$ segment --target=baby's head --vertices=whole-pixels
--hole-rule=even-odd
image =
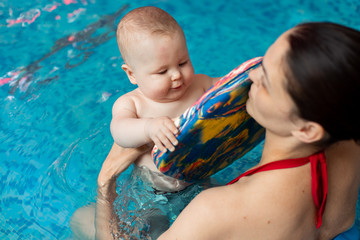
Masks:
[[[120,52],[123,59],[128,65],[132,65],[133,52],[143,40],[147,38],[151,38],[160,36],[164,36],[171,37],[177,34],[182,35],[185,42],[185,37],[182,29],[173,17],[165,11],[161,9],[156,7],[149,6],[147,7],[143,7],[137,8],[131,11],[124,16],[119,23],[117,29],[117,41]]]
[[[160,102],[166,102],[180,100],[194,80],[195,76],[194,70],[189,55],[184,32],[174,18],[170,16],[167,12],[155,7],[142,7],[131,11],[123,17],[118,26],[117,33],[117,40],[122,57],[125,63],[121,67],[126,73],[131,83],[136,84],[141,91],[147,98]]]

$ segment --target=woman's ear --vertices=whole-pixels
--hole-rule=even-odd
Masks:
[[[326,132],[325,131],[323,127],[319,124],[315,122],[309,121],[302,121],[301,125],[299,125],[300,127],[296,130],[294,130],[290,133],[294,136],[301,141],[307,143],[311,143],[316,142],[324,138]]]
[[[126,64],[124,64],[120,67],[124,70],[128,77],[131,83],[135,85],[137,84],[136,81],[135,77],[132,70],[130,66]]]

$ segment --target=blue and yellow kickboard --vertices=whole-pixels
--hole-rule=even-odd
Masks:
[[[241,157],[261,142],[264,138],[264,129],[259,125],[247,114],[245,105],[248,98],[248,92],[250,88],[251,82],[248,77],[249,71],[257,67],[261,62],[262,58],[258,57],[247,61],[222,78],[211,88],[179,118],[179,133],[177,137],[179,143],[173,152],[161,152],[155,146],[152,155],[155,164],[160,171],[165,174],[189,182],[193,182],[207,178],[229,165]]]

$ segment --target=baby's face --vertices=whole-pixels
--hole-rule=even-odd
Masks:
[[[132,68],[136,83],[145,96],[157,102],[170,102],[178,100],[183,96],[188,88],[194,80],[194,70],[188,52],[185,38],[182,33],[176,33],[171,36],[167,35],[153,34],[140,37],[138,42],[132,44],[132,48],[129,55]]]

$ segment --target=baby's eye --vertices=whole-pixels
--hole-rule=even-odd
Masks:
[[[179,66],[183,66],[187,64],[188,62],[188,60],[185,61],[180,63]]]
[[[167,71],[167,69],[165,69],[160,71],[156,74],[160,74],[161,75],[166,73]]]

